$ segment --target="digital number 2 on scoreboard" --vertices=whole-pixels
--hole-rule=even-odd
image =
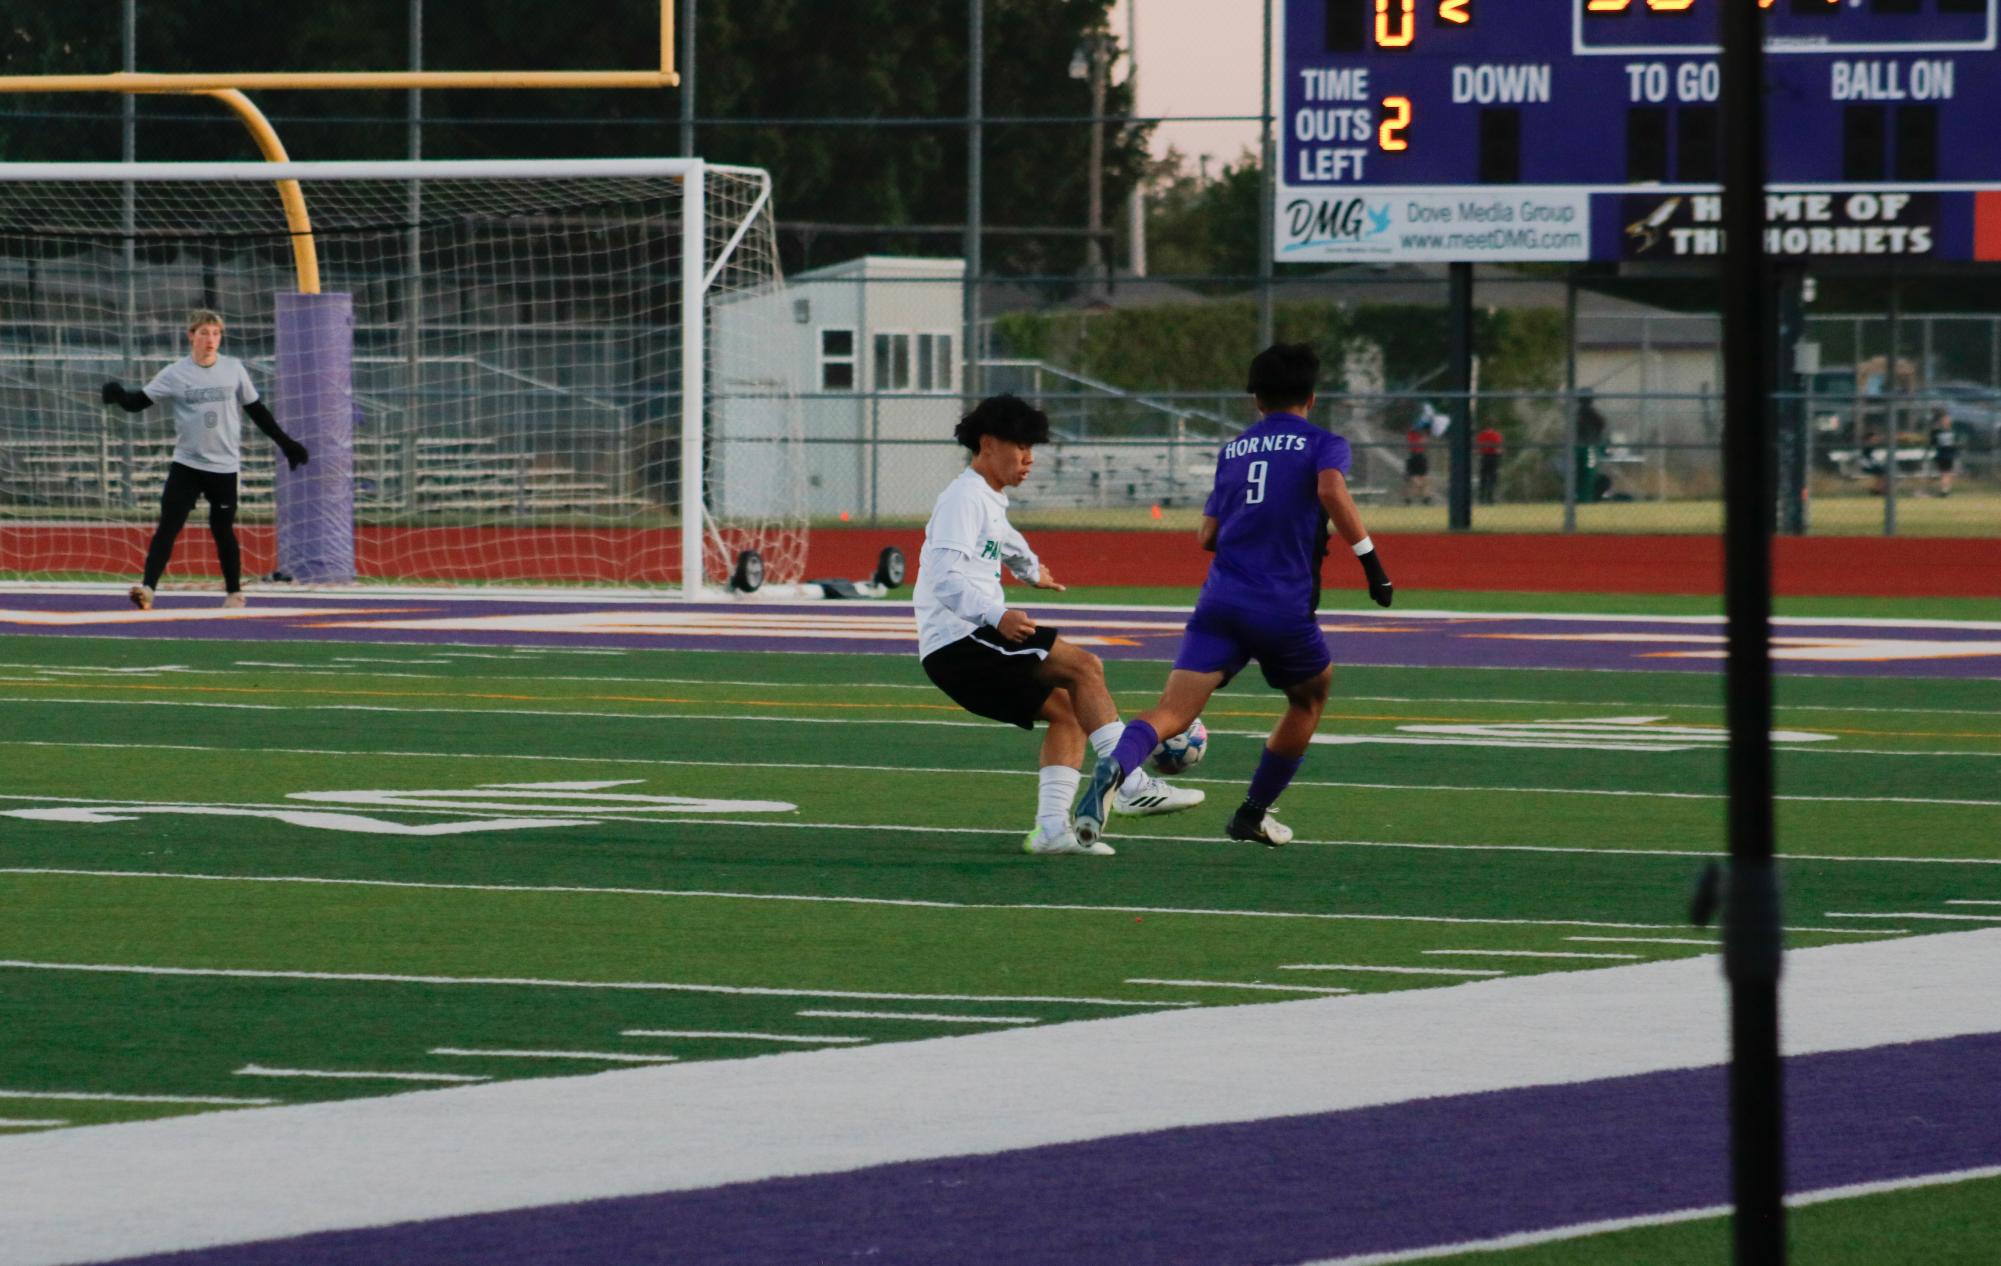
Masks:
[[[1369,48],[1404,51],[1417,45],[1420,10],[1429,10],[1434,27],[1463,30],[1473,24],[1473,0],[1328,0],[1326,42],[1328,51],[1357,53]],[[1377,148],[1384,153],[1400,153],[1410,150],[1409,132],[1415,115],[1411,96],[1397,94],[1384,96],[1380,102],[1380,121],[1376,130]]]

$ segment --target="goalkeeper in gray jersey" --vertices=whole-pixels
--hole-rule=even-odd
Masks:
[[[209,521],[225,583],[224,607],[242,607],[240,549],[235,532],[242,418],[246,416],[279,447],[293,470],[308,462],[307,448],[284,432],[259,396],[240,360],[218,353],[224,329],[221,316],[210,309],[191,311],[186,325],[191,354],[160,371],[142,390],[129,390],[116,380],[103,383],[102,399],[135,414],[163,400],[172,401],[177,440],[162,497],[160,519],[147,552],[143,581],[129,592],[134,605],[148,610],[177,538],[198,498],[209,502]]]

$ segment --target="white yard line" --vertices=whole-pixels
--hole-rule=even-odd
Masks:
[[[1509,957],[1544,959],[1599,960],[1640,960],[1643,955],[1617,952],[1586,952],[1489,949],[1427,949],[1420,952],[1431,955],[1452,956]]]
[[[807,1018],[879,1019],[936,1023],[1024,1025],[1041,1023],[1040,1017],[1014,1016],[988,1016],[934,1013],[815,1009],[804,1009],[795,1014]]]
[[[731,986],[677,982],[586,981],[509,977],[468,977],[381,973],[223,968],[198,968],[113,964],[86,964],[0,959],[0,969],[188,977],[312,980],[375,983],[678,992],[777,997],[821,997],[887,1000],[1050,1003],[1141,1009],[1192,1007],[1200,1004],[1190,1001],[1143,1001],[1037,995],[909,993],[799,988]]]
[[[1588,935],[1565,936],[1565,941],[1585,943],[1617,943],[1695,946],[1720,950],[1720,942],[1716,939],[1653,937],[1631,937]]]
[[[709,770],[811,770],[868,774],[967,774],[1036,778],[1036,770],[993,770],[971,766],[911,766],[907,764],[834,764],[788,760],[674,760],[660,756],[551,756],[513,752],[407,752],[353,748],[231,748],[209,744],[140,744],[11,738],[0,745],[22,748],[93,748],[115,752],[244,752],[261,756],[352,756],[366,760],[409,757],[418,760],[521,760],[575,764],[628,764]],[[1336,782],[1314,778],[1295,778],[1292,785],[1376,792],[1463,792],[1480,796],[1606,796],[1636,800],[1728,800],[1724,792],[1664,792],[1580,786],[1484,786],[1459,782]],[[1777,796],[1777,800],[1807,804],[1942,804],[1964,808],[2001,808],[2001,800],[1912,796]],[[1176,781],[1213,786],[1238,786],[1237,778],[1183,778]]]
[[[550,717],[576,719],[606,719],[650,722],[703,720],[806,725],[903,726],[992,730],[992,722],[935,718],[810,717],[748,713],[648,712],[610,712],[557,708],[535,709],[519,708],[312,704],[261,704],[199,700],[24,697],[0,696],[0,703],[90,706],[174,707],[299,712],[353,712],[377,714]],[[1950,756],[2001,758],[2001,748],[1986,750],[1929,750],[1859,749],[1823,745],[1815,746],[1778,746],[1775,751],[1794,754],[1863,755],[1918,758]],[[1211,729],[1212,736],[1264,738],[1264,732]]]
[[[1463,704],[1536,707],[1643,708],[1663,708],[1720,714],[1725,710],[1719,703],[1664,700],[1623,701],[1594,698],[1587,701],[1566,697],[1532,698],[1506,697],[1429,697],[1362,695],[1337,695],[1330,696],[1330,703],[1342,699],[1358,702],[1376,702],[1421,705],[1430,704]],[[1815,711],[1894,714],[1899,715],[1963,715],[1993,718],[1993,709],[1908,708],[1844,705],[1779,704],[1774,707],[1777,713]],[[1154,697],[1146,692],[1123,691],[1118,694]]]
[[[1580,972],[1515,976],[1455,986],[1155,1013],[1079,1024],[1017,1028],[937,1040],[779,1053],[755,1060],[707,1061],[104,1127],[0,1137],[0,1171],[9,1174],[8,1200],[0,1203],[0,1261],[16,1266],[99,1260],[402,1222],[836,1172],[914,1160],[998,1153],[1154,1131],[1349,1110],[1449,1096],[1715,1066],[1727,1059],[1727,998],[1711,958],[1695,957]],[[1809,950],[1789,955],[1781,1032],[1792,1055],[2001,1032],[2001,928]],[[1024,1076],[1024,1070],[1117,1068],[1117,1076]]]
[[[1425,923],[1547,927],[1573,927],[1671,931],[1686,925],[1580,920],[1546,920],[1383,913],[1235,910],[1222,908],[1033,903],[969,903],[919,899],[703,890],[683,890],[571,885],[499,885],[303,876],[265,876],[37,867],[0,867],[0,875],[108,878],[203,882],[295,884],[522,894],[572,894],[896,906],[935,909],[994,911],[1050,911],[1232,918]],[[1884,937],[1908,929],[1843,929],[1794,926],[1786,931]],[[1158,840],[1179,837],[1121,837]]]
[[[404,1081],[430,1083],[475,1083],[492,1080],[488,1077],[477,1075],[417,1072],[301,1069],[273,1068],[250,1063],[237,1071],[235,1075],[277,1078],[390,1081]]]
[[[1580,920],[1545,920],[1382,913],[1332,912],[1297,912],[1191,907],[1169,907],[1056,903],[967,903],[895,898],[576,886],[486,885],[409,881],[283,876],[249,876],[17,867],[0,869],[1,874],[128,878],[233,883],[283,883],[522,894],[567,893],[650,897],[875,905],[982,911],[1051,911],[1231,918],[1424,923],[1513,926],[1676,930],[1684,925]],[[1885,933],[1865,929],[1854,934],[1875,936]]]
[[[2001,905],[2001,900],[1977,899],[1948,899],[1945,904],[1952,905]]]
[[[155,1094],[140,1094],[52,1091],[27,1091],[0,1089],[0,1101],[17,1100],[35,1100],[215,1105],[220,1106],[264,1106],[278,1104],[283,1100],[267,1098],[253,1098],[218,1096],[190,1096]]]
[[[1124,983],[1142,985],[1246,990],[1326,995],[1348,994],[1355,991],[1346,988],[1301,986],[1205,979],[1128,978]]]
[[[622,1036],[691,1039],[739,1040],[802,1044],[858,1044],[870,1041],[867,1037],[844,1035],[798,1035],[751,1032],[673,1030],[659,1029],[628,1029],[620,1031]]]
[[[1869,913],[1849,912],[1831,913],[1827,917],[1859,919],[1898,919],[1975,922],[2001,922],[2001,914],[1990,915],[1920,912],[1899,912]]]
[[[433,1056],[528,1059],[548,1059],[647,1064],[665,1064],[679,1061],[677,1056],[548,1049],[508,1049],[437,1047],[428,1051]]]
[[[1621,1219],[1611,1219],[1419,1249],[1322,1259],[1302,1266],[1384,1266],[1467,1254],[1498,1252],[1622,1231],[1729,1217],[1733,1207],[1717,1205]],[[1790,1194],[1783,1199],[1788,1208],[1802,1208],[1835,1201],[1908,1190],[1947,1185],[2001,1176],[2001,1166],[1990,1166]]]
[[[1302,963],[1298,964],[1281,964],[1278,970],[1295,971],[1336,971],[1473,978],[1502,976],[1508,973],[1497,969],[1463,969],[1374,965]]]
[[[59,1127],[68,1124],[68,1119],[55,1118],[23,1119],[19,1118],[0,1118],[0,1129],[26,1129]]]

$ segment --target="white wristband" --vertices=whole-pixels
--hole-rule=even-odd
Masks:
[[[1374,547],[1370,537],[1366,536],[1351,546],[1354,553],[1358,558],[1373,551]]]

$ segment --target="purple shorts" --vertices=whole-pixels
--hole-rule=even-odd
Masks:
[[[1256,658],[1267,684],[1279,690],[1314,678],[1331,664],[1331,655],[1315,614],[1309,610],[1290,617],[1215,603],[1199,603],[1188,622],[1174,668],[1198,673],[1223,672],[1227,682],[1251,660]]]

